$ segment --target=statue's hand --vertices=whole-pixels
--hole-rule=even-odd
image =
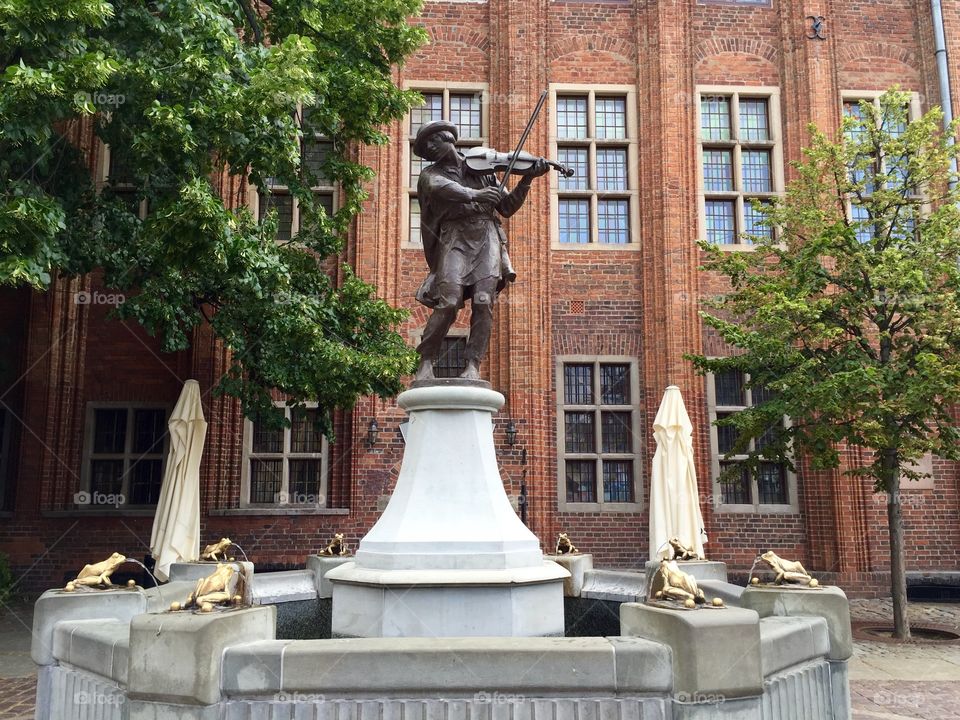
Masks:
[[[533,177],[538,177],[546,174],[551,170],[550,166],[546,160],[540,157],[534,164],[528,174]]]
[[[476,191],[473,198],[475,202],[487,203],[495,205],[499,204],[504,193],[497,187],[487,187]]]

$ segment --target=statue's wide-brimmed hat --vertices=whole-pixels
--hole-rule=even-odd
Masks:
[[[456,141],[458,137],[458,132],[456,127],[453,123],[443,120],[435,120],[422,125],[418,131],[414,142],[413,149],[414,153],[420,157],[424,157],[425,148],[426,142],[430,137],[438,132],[447,131],[451,133]]]

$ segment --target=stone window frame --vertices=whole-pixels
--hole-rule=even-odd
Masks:
[[[875,108],[879,108],[879,99],[885,94],[886,90],[840,90],[840,108],[841,118],[845,117],[844,108],[846,104],[854,102],[865,101],[871,102]],[[910,95],[908,117],[909,123],[922,118],[922,106],[920,94],[914,91],[905,91]],[[847,219],[851,222],[855,221],[849,196],[844,203]],[[929,212],[929,204],[925,204],[921,212]],[[919,198],[923,196],[922,191],[912,197]]]
[[[741,241],[744,227],[744,206],[746,197],[771,198],[782,197],[785,191],[784,158],[783,150],[784,140],[780,101],[780,88],[775,86],[718,85],[697,85],[694,98],[697,129],[696,136],[697,167],[698,237],[707,242],[706,205],[707,197],[735,201],[734,221],[737,243],[716,245],[723,251],[752,251],[755,245]],[[733,155],[734,191],[705,193],[703,165],[703,155],[704,145],[713,148],[731,149]],[[731,140],[704,140],[701,122],[701,104],[703,96],[725,96],[731,99]],[[766,149],[771,151],[771,173],[772,191],[768,193],[744,192],[742,182],[742,164],[741,153],[744,146],[750,149]],[[767,101],[768,115],[768,127],[771,136],[768,141],[741,141],[739,129],[739,101],[741,97],[748,99],[763,99]]]
[[[303,510],[326,509],[329,490],[330,470],[330,444],[326,436],[321,436],[321,453],[290,453],[291,427],[283,427],[283,450],[279,453],[256,453],[252,452],[253,430],[253,421],[244,417],[241,460],[240,507],[250,509],[265,509],[286,508]],[[318,494],[324,501],[315,503],[293,503],[289,502],[263,503],[254,503],[249,500],[251,488],[250,460],[259,457],[270,459],[282,459],[281,487],[277,494],[289,498],[289,459],[319,459],[321,463],[321,476]],[[291,408],[281,401],[275,401],[274,406],[284,409],[286,419],[291,420]],[[305,409],[316,409],[319,405],[314,402],[306,402]]]
[[[756,477],[751,473],[750,486],[751,504],[724,503],[722,488],[719,481],[720,473],[720,465],[723,457],[719,450],[718,427],[714,424],[718,417],[718,412],[723,413],[737,412],[751,406],[752,402],[751,389],[744,386],[745,398],[748,404],[743,406],[718,406],[716,400],[715,373],[707,373],[705,377],[710,439],[710,450],[712,497],[714,510],[721,513],[784,514],[800,514],[797,475],[789,467],[785,468],[788,504],[763,504],[759,502],[759,491]],[[746,456],[732,456],[729,461],[735,461]],[[790,419],[784,416],[784,425],[789,427]],[[749,375],[744,373],[744,383],[749,382]]]
[[[569,251],[640,251],[641,221],[639,206],[639,128],[636,85],[614,84],[549,83],[549,146],[550,158],[557,159],[559,146],[571,146],[578,145],[588,148],[588,164],[590,168],[589,191],[560,191],[559,174],[552,170],[550,174],[550,241],[552,250]],[[627,190],[610,194],[629,200],[630,242],[623,244],[598,242],[597,201],[604,193],[595,189],[596,167],[596,148],[606,146],[627,147]],[[586,243],[561,243],[559,239],[559,195],[581,195],[590,199],[590,241]],[[587,97],[588,138],[581,140],[558,138],[557,123],[557,95],[578,95]],[[595,134],[595,102],[597,97],[625,97],[626,137],[621,139],[596,139]]]
[[[428,94],[442,94],[441,115],[442,119],[450,119],[450,95],[480,94],[480,116],[481,132],[480,137],[457,142],[457,147],[472,146],[488,146],[490,136],[489,106],[490,102],[489,84],[485,82],[407,80],[402,83],[402,88]],[[410,240],[410,209],[411,201],[416,198],[417,188],[409,186],[410,164],[413,156],[412,147],[415,136],[410,134],[410,115],[409,110],[402,119],[401,136],[401,218],[400,233],[402,249],[413,249],[422,251],[422,243]]]
[[[92,480],[91,465],[92,461],[98,459],[123,459],[125,466],[120,492],[128,502],[123,503],[123,508],[148,508],[155,507],[157,503],[133,505],[130,501],[130,489],[129,460],[148,458],[161,460],[161,483],[166,467],[166,463],[169,446],[169,430],[164,429],[162,447],[157,453],[136,453],[130,449],[133,441],[134,411],[139,409],[160,410],[164,411],[165,423],[169,422],[172,407],[164,403],[144,401],[88,401],[85,408],[85,418],[79,490],[90,493]],[[93,447],[95,432],[95,412],[100,409],[123,409],[127,411],[125,449],[123,453],[93,453]],[[110,505],[75,506],[79,510],[93,510],[100,512],[121,509]]]
[[[316,195],[331,195],[331,206],[334,213],[338,210],[341,198],[338,185],[332,181],[327,184],[311,186],[311,191]],[[247,187],[247,199],[246,206],[259,222],[260,218],[260,191],[256,185],[248,182]],[[278,240],[278,242],[285,243],[295,242],[299,227],[299,202],[294,196],[291,207],[291,236],[289,240]],[[271,185],[268,190],[268,194],[275,195],[289,195],[289,188],[284,185]],[[315,132],[313,140],[331,142],[330,138]],[[303,111],[302,106],[298,106],[297,113],[298,124],[302,125]],[[302,164],[304,156],[304,143],[302,138],[300,144],[300,155]]]
[[[640,513],[644,507],[645,474],[643,470],[643,461],[645,446],[640,428],[642,407],[640,394],[639,359],[633,356],[619,355],[600,355],[571,354],[555,356],[556,412],[557,501],[559,512],[600,513]],[[565,364],[593,364],[596,371],[601,364],[627,364],[630,368],[631,416],[633,449],[634,503],[603,502],[602,472],[597,475],[597,502],[568,502],[566,496],[565,461],[568,455],[565,451],[565,411],[567,407],[585,407],[581,406],[567,406],[564,401],[564,368]],[[595,371],[595,383],[599,383],[599,373]],[[597,403],[594,407],[599,412],[602,406]],[[603,455],[598,447],[597,458]],[[600,433],[600,423],[596,430]]]

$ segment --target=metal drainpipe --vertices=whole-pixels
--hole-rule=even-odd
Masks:
[[[935,40],[935,51],[938,73],[939,90],[945,128],[953,121],[953,110],[948,63],[943,19],[942,6],[940,0],[931,0],[931,7],[934,26]],[[955,156],[951,161],[951,169],[955,177],[957,171],[957,164]],[[955,189],[957,184],[955,179],[950,182],[951,189]]]

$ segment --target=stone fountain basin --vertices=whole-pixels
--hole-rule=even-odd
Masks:
[[[843,720],[850,717],[846,667],[849,656],[849,617],[844,615],[845,597],[836,587],[814,593],[745,589],[706,576],[701,582],[708,594],[729,597],[728,609],[673,612],[635,602],[645,583],[645,574],[581,569],[580,601],[619,604],[619,637],[491,637],[300,640],[276,639],[278,610],[299,603],[323,593],[321,572],[343,560],[325,558],[308,561],[311,570],[256,575],[253,586],[255,600],[277,603],[208,614],[159,612],[192,589],[194,582],[186,580],[147,590],[75,594],[50,591],[37,603],[39,637],[49,631],[48,654],[39,653],[38,720],[72,717],[111,720],[215,719],[220,720],[417,720],[486,718],[496,720],[701,720],[712,718]],[[590,556],[579,556],[562,563],[588,565]]]

